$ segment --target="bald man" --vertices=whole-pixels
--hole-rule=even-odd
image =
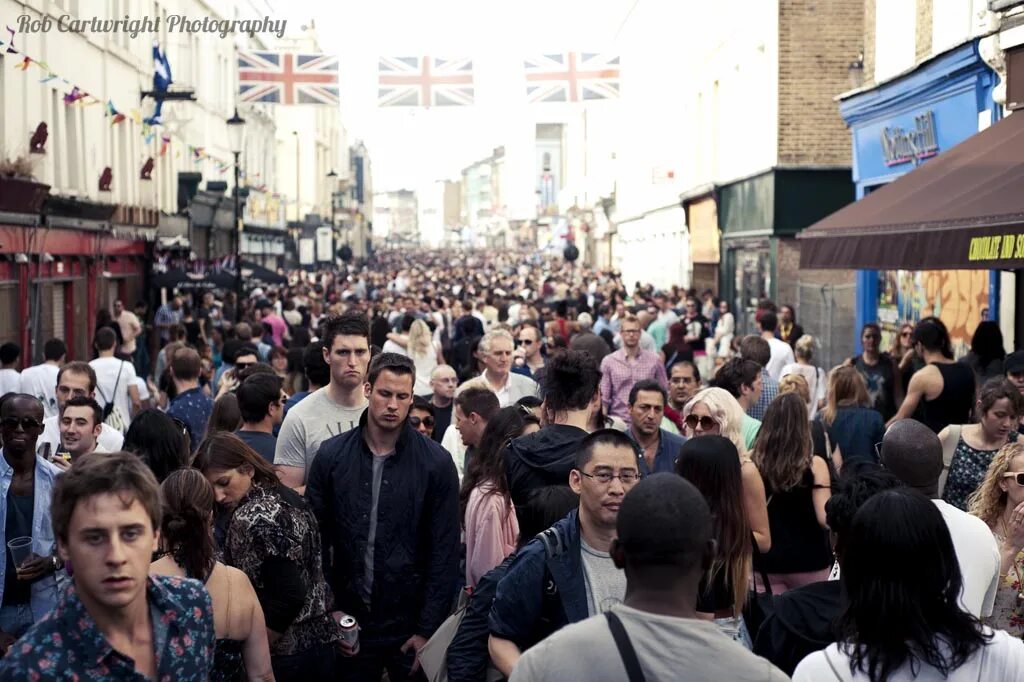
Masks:
[[[432,371],[430,381],[432,393],[426,396],[433,406],[435,426],[433,432],[433,438],[436,442],[441,443],[445,432],[451,423],[453,407],[453,400],[458,381],[455,370],[449,365],[439,365]]]
[[[977,618],[991,617],[996,593],[999,586],[1000,551],[992,532],[984,522],[940,499],[940,479],[945,480],[943,450],[936,433],[922,423],[912,419],[903,419],[893,423],[884,434],[879,462],[907,485],[928,496],[940,510],[950,532],[963,578],[961,606]]]

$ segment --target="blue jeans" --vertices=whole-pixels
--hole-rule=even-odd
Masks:
[[[29,603],[25,603],[0,607],[0,630],[18,639],[30,626],[34,624],[34,621]]]

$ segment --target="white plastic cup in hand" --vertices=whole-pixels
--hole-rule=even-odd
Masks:
[[[19,568],[29,559],[32,554],[32,537],[22,536],[10,540],[7,544],[14,561],[15,567]]]

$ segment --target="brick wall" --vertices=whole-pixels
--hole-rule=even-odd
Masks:
[[[862,41],[863,45],[864,61],[863,75],[864,79],[864,86],[874,82],[875,56],[875,44],[876,0],[864,0],[863,23],[863,36]]]
[[[862,49],[865,0],[779,0],[779,164],[787,166],[814,165],[849,165],[851,161],[851,147],[849,133],[839,114],[834,97],[850,88],[849,65]]]
[[[933,1],[934,0],[916,0],[915,52],[915,62],[918,62],[930,56],[932,52]]]

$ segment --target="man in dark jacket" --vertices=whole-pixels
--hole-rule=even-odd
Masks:
[[[505,450],[505,464],[512,501],[518,508],[523,505],[532,490],[549,485],[567,485],[580,442],[587,436],[587,426],[591,413],[600,407],[599,386],[601,375],[592,357],[585,352],[569,350],[550,359],[546,366],[543,410],[547,413],[548,424],[538,432],[515,439]]]
[[[306,492],[321,527],[325,573],[335,595],[337,608],[355,617],[360,625],[360,649],[349,664],[350,679],[378,682],[385,668],[392,682],[414,679],[419,667],[419,651],[448,614],[458,578],[459,530],[458,476],[449,453],[405,423],[413,398],[415,367],[409,358],[384,352],[370,363],[365,391],[369,404],[357,428],[324,442],[311,468]]]
[[[615,534],[618,510],[623,498],[640,478],[633,442],[623,433],[612,429],[602,429],[586,437],[580,444],[569,479],[570,486],[579,496],[579,507],[519,551],[498,585],[489,620],[490,631],[489,650],[495,666],[504,674],[509,675],[521,652],[566,625],[606,611],[625,598],[625,574],[612,563],[609,550]]]

